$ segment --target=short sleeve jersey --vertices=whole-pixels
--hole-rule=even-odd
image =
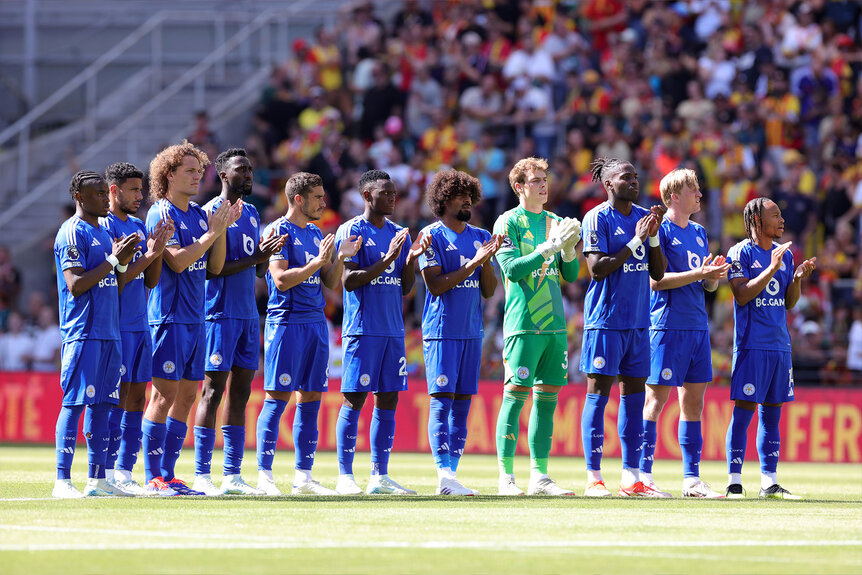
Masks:
[[[298,324],[325,321],[324,309],[325,303],[321,287],[320,269],[299,284],[285,291],[281,291],[277,288],[270,272],[265,275],[269,291],[269,296],[266,321],[270,323],[287,324]],[[265,237],[273,229],[275,234],[286,236],[285,244],[280,252],[271,256],[270,262],[283,260],[288,262],[289,268],[302,267],[319,255],[319,246],[324,236],[319,228],[314,223],[309,223],[303,228],[291,222],[284,216],[269,225],[265,232]]]
[[[680,287],[651,292],[651,324],[653,329],[698,330],[708,330],[708,317],[706,311],[702,279]],[[698,269],[709,252],[709,247],[705,229],[699,224],[690,221],[684,229],[667,219],[663,219],[658,234],[662,251],[667,259],[668,265],[666,272],[677,273]]]
[[[117,280],[114,270],[84,293],[76,297],[71,294],[66,283],[63,271],[74,268],[82,268],[86,271],[96,268],[112,253],[112,238],[103,228],[89,224],[78,217],[74,216],[62,224],[55,239],[54,248],[59,304],[60,331],[63,343],[86,339],[105,340],[119,340],[119,297]]]
[[[164,323],[202,324],[204,320],[206,269],[208,255],[206,251],[201,257],[180,273],[174,272],[164,259],[159,284],[150,291],[148,303],[148,317],[150,325],[156,325]],[[176,207],[168,200],[164,198],[157,201],[149,210],[146,221],[147,233],[152,233],[159,221],[169,218],[174,222],[175,232],[166,245],[185,247],[195,242],[208,230],[207,215],[199,205],[191,201],[185,212]]]
[[[585,315],[584,329],[612,329],[623,330],[650,327],[650,301],[648,244],[641,244],[622,266],[601,280],[590,280],[585,298],[584,311]],[[612,255],[618,252],[634,237],[637,222],[650,212],[640,206],[633,204],[631,213],[627,216],[616,210],[606,201],[589,211],[584,217],[582,227],[583,251],[585,255],[594,252],[599,252]]]
[[[481,268],[477,268],[469,277],[441,295],[435,297],[426,289],[422,320],[423,339],[472,339],[484,337],[482,300],[480,285]],[[463,232],[457,233],[439,221],[424,228],[419,234],[431,236],[431,245],[417,260],[420,270],[432,267],[441,267],[441,274],[446,274],[462,268],[471,260],[482,245],[490,239],[491,234],[485,230],[468,224]]]
[[[147,316],[147,296],[143,271],[134,278],[128,279],[120,295],[119,303],[121,332],[134,332],[149,331]],[[135,253],[132,259],[132,263],[142,259],[147,249],[146,241],[147,235],[143,221],[133,216],[127,216],[125,221],[109,212],[108,216],[100,219],[100,224],[108,233],[114,239],[136,233],[140,235],[141,240],[136,247]]]
[[[540,268],[516,282],[507,280],[504,274],[505,304],[503,325],[505,337],[521,334],[553,334],[566,332],[565,318],[560,284],[561,264],[560,255],[556,254],[543,262]],[[494,234],[504,236],[497,258],[499,263],[501,255],[520,257],[532,254],[538,245],[546,241],[552,221],[562,219],[547,210],[537,214],[518,206],[502,214],[494,224]]]
[[[402,305],[402,284],[401,275],[410,247],[409,237],[403,245],[400,255],[386,268],[382,274],[363,286],[352,291],[344,290],[343,305],[344,314],[343,325],[343,335],[348,336],[372,335],[377,336],[404,336],[404,327]],[[387,219],[382,228],[378,228],[362,216],[357,216],[342,224],[337,230],[335,250],[339,249],[342,242],[351,236],[359,236],[364,239],[357,254],[344,261],[354,263],[361,269],[367,268],[384,258],[389,249],[390,241],[403,228]]]
[[[734,301],[734,318],[735,322],[734,345],[734,352],[747,349],[782,351],[791,351],[790,335],[787,326],[787,314],[785,306],[785,293],[793,278],[794,266],[792,253],[788,250],[783,257],[780,268],[762,291],[753,299],[743,306]],[[746,239],[729,249],[727,258],[731,266],[728,276],[729,281],[739,278],[750,279],[759,276],[771,263],[771,252],[776,246],[775,242],[770,250],[766,250]]]
[[[206,279],[206,319],[211,320],[227,318],[238,319],[256,319],[258,315],[254,294],[254,289],[256,269],[254,265],[229,276]],[[259,216],[256,208],[248,203],[244,203],[242,212],[238,220],[229,226],[225,233],[226,249],[225,262],[234,261],[253,256],[259,241]],[[220,197],[216,197],[204,206],[204,212],[211,213],[219,207],[224,200]]]

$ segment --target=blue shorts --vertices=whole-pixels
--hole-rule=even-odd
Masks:
[[[403,391],[407,390],[407,379],[406,356],[404,337],[368,336],[349,336],[343,338],[343,370],[341,390],[343,393],[352,392],[369,392],[378,393],[382,392]]]
[[[120,371],[120,382],[125,383],[147,383],[151,381],[152,377],[153,356],[152,351],[152,340],[149,333],[142,331],[136,332],[121,332],[121,354],[122,361]]]
[[[709,383],[713,380],[710,337],[708,330],[650,330],[651,360],[651,370],[647,383],[653,385],[663,385],[679,387],[684,383]]]
[[[206,357],[205,372],[217,371],[228,372],[234,366],[246,369],[257,370],[259,366],[260,344],[260,328],[258,319],[241,319],[225,318],[205,321],[206,339]]]
[[[598,374],[616,377],[618,375],[637,378],[647,378],[650,374],[650,341],[647,327],[627,330],[595,329],[585,329],[583,338],[580,371],[586,374]]]
[[[794,389],[791,353],[782,351],[764,350],[740,350],[734,353],[731,380],[731,399],[754,402],[758,404],[779,404],[794,401]]]
[[[61,385],[63,392],[62,406],[90,405],[100,403],[118,404],[121,360],[120,340],[94,340],[72,340],[62,345]]]
[[[182,379],[193,381],[199,381],[203,379],[204,375],[206,344],[203,324],[189,324],[171,323],[151,326],[151,332],[153,344],[153,377],[174,381]]]
[[[290,392],[298,390],[324,392],[328,390],[328,370],[329,351],[327,326],[325,320],[320,322],[300,324],[284,324],[266,323],[264,343],[264,389],[268,391],[277,391]]]
[[[482,339],[437,339],[423,341],[423,351],[426,369],[426,376],[429,395],[439,393],[450,393],[475,395],[478,391],[478,385],[482,347]]]

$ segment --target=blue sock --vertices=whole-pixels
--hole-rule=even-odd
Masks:
[[[746,451],[747,439],[747,429],[755,412],[735,406],[733,409],[731,421],[729,425],[726,437],[726,448],[729,473],[741,473]]]
[[[430,447],[437,469],[451,468],[450,457],[451,442],[450,438],[449,421],[453,400],[445,397],[436,398],[432,396],[430,399],[430,406],[428,418],[428,434]]]
[[[371,455],[372,475],[388,475],[388,464],[394,440],[395,424],[395,410],[389,410],[379,409],[375,407],[370,428]]]
[[[143,412],[136,412],[124,411],[121,423],[122,440],[120,444],[118,457],[116,463],[115,468],[131,472],[137,460],[138,453],[141,448]]]
[[[645,391],[621,396],[618,417],[618,430],[621,446],[623,468],[639,469],[641,450],[643,443],[643,410],[645,398]]]
[[[584,454],[588,471],[597,471],[601,469],[601,464],[604,434],[604,413],[609,397],[600,395],[587,393],[585,400],[581,422],[581,431]]]
[[[287,401],[266,398],[257,421],[256,432],[257,447],[256,447],[258,467],[259,470],[271,471],[275,453],[279,430],[280,419],[287,405]]]
[[[166,430],[164,454],[162,458],[161,471],[163,479],[168,482],[175,478],[175,465],[181,452],[184,441],[187,434],[187,425],[184,421],[177,420],[171,417],[167,417],[166,422]]]
[[[781,412],[781,406],[776,406],[760,405],[758,409],[759,422],[757,436],[757,448],[760,460],[761,468],[761,473],[776,473],[779,459],[780,444],[781,442],[780,437],[779,424]]]
[[[640,471],[647,473],[652,473],[652,469],[654,460],[655,447],[657,439],[657,422],[644,419],[642,420],[643,432],[643,436],[642,451],[640,461]]]
[[[148,483],[155,477],[161,476],[161,465],[164,452],[166,432],[166,424],[153,422],[148,419],[143,419],[142,428],[142,447],[144,455],[145,469],[145,478]]]
[[[107,403],[98,403],[87,406],[85,410],[83,431],[87,441],[89,470],[88,477],[101,479],[105,478],[105,464],[107,456],[108,442],[108,418],[112,405]]]
[[[221,427],[224,440],[224,460],[223,475],[237,475],[241,473],[241,468],[244,451],[246,432],[245,426],[229,425],[225,425]]]
[[[215,429],[201,426],[194,426],[193,430],[194,436],[194,453],[195,475],[209,475],[211,471],[212,456],[215,443]]]
[[[358,423],[361,412],[358,410],[354,410],[342,404],[336,426],[337,450],[337,456],[339,467],[339,474],[344,475],[353,475],[353,464],[358,432]]]
[[[293,435],[295,447],[295,469],[312,470],[318,442],[318,415],[321,401],[298,403],[293,424]]]
[[[464,452],[468,430],[467,423],[469,412],[471,405],[471,399],[461,400],[453,400],[449,418],[450,447],[449,454],[450,466],[453,472],[457,471],[457,467]]]
[[[114,469],[116,460],[118,456],[120,444],[122,439],[122,434],[121,423],[125,410],[114,406],[109,412],[108,421],[108,426],[109,436],[106,463],[106,469]]]
[[[71,479],[70,473],[73,460],[81,415],[85,407],[84,405],[75,405],[73,406],[62,406],[57,421],[55,431],[56,458],[57,464],[57,479]]]
[[[700,421],[688,421],[680,420],[678,426],[678,438],[682,454],[684,477],[699,477],[699,462],[700,464],[703,441]]]

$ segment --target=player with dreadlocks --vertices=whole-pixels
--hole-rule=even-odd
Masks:
[[[777,244],[784,231],[784,222],[779,207],[771,200],[760,197],[750,201],[744,208],[743,217],[748,238],[733,246],[728,253],[727,261],[732,265],[728,276],[734,299],[734,319],[735,327],[731,384],[731,398],[735,403],[726,438],[729,484],[725,495],[730,498],[742,498],[745,494],[741,481],[741,473],[745,455],[748,428],[756,409],[758,414],[757,448],[761,465],[761,481],[760,498],[800,499],[776,483],[780,444],[779,423],[782,403],[794,400],[790,337],[787,327],[786,311],[793,308],[801,296],[801,282],[815,270],[816,258],[807,259],[794,269],[793,255],[789,250],[792,242]]]
[[[61,381],[63,400],[56,426],[57,476],[52,495],[57,498],[79,498],[85,496],[130,496],[133,495],[107,482],[105,477],[108,437],[108,419],[110,408],[118,403],[121,359],[120,344],[118,273],[124,273],[136,250],[139,237],[134,233],[114,240],[99,224],[99,218],[107,215],[110,207],[108,185],[102,175],[91,171],[78,171],[72,178],[69,191],[76,205],[76,214],[62,224],[54,242],[54,249],[59,299],[59,314],[62,345]],[[70,475],[80,418],[85,409],[84,432],[87,441],[89,468],[88,480],[83,494],[73,486]]]
[[[614,380],[619,376],[620,394],[618,425],[623,463],[622,479],[618,492],[620,496],[662,497],[667,495],[644,484],[638,476],[643,433],[642,415],[645,398],[645,382],[650,373],[650,344],[648,330],[650,326],[650,279],[660,282],[667,267],[667,261],[661,249],[658,233],[665,211],[663,206],[655,206],[649,210],[635,204],[639,193],[638,175],[630,162],[611,158],[598,158],[591,165],[593,181],[601,182],[608,194],[608,200],[589,211],[584,218],[582,234],[587,265],[591,279],[584,302],[584,332],[580,370],[587,375],[587,393],[581,421],[582,438],[587,467],[587,481],[585,496],[602,497],[612,495],[604,483],[600,470],[604,438],[604,412]],[[649,240],[649,249],[643,244]]]

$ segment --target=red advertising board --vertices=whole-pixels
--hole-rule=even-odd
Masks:
[[[784,405],[781,421],[782,461],[862,463],[862,389],[796,388],[796,402]],[[0,442],[52,444],[54,440],[54,428],[61,399],[58,374],[9,372],[0,374]],[[428,398],[424,381],[410,380],[408,391],[401,395],[398,408],[395,451],[428,452],[427,422]],[[495,425],[501,399],[501,385],[495,382],[483,382],[472,403],[466,453],[495,453]],[[553,455],[583,456],[580,434],[580,419],[585,392],[585,385],[574,384],[565,387],[560,394],[555,420]],[[732,409],[728,387],[712,387],[707,390],[703,419],[703,460],[722,460],[725,455],[725,435]],[[680,455],[676,432],[679,409],[673,394],[659,421],[656,457],[678,459]],[[336,446],[335,426],[341,401],[339,392],[325,393],[321,408],[319,449],[332,451]],[[618,457],[620,452],[616,426],[619,393],[615,390],[607,406],[605,416],[605,456]],[[247,447],[253,447],[255,440],[255,422],[264,400],[263,378],[256,378],[247,409]],[[278,447],[292,450],[292,426],[294,406],[291,402],[283,416]],[[372,410],[369,402],[360,421],[357,449],[363,451],[369,449],[368,434]],[[529,402],[522,411],[520,453],[527,453],[527,429],[530,407]],[[755,423],[749,430],[749,453],[755,453]],[[217,429],[217,446],[222,444],[221,432]],[[330,389],[338,389],[338,381],[331,381]],[[189,432],[187,446],[194,440]]]

